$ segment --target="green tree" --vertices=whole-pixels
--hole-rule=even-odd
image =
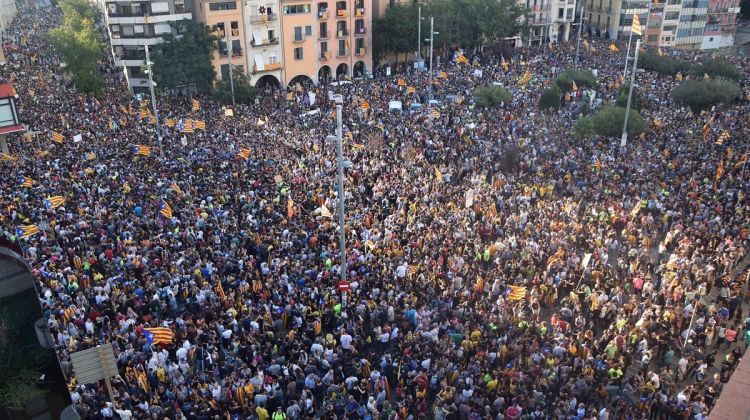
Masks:
[[[81,4],[82,0],[67,0],[60,5],[63,11],[63,21],[59,27],[50,30],[48,37],[50,43],[65,63],[65,71],[71,75],[76,87],[79,91],[98,96],[102,94],[105,86],[98,64],[104,51],[104,46],[100,34],[95,25],[97,15],[96,9],[91,10],[93,6]]]
[[[496,85],[484,85],[474,90],[473,94],[477,106],[481,108],[486,108],[495,107],[503,103],[509,103],[512,98],[511,92],[507,89]]]
[[[675,101],[690,108],[695,113],[699,112],[721,103],[728,104],[733,102],[741,93],[740,86],[735,82],[726,78],[702,79],[684,81],[672,91],[672,96]]]
[[[218,48],[219,37],[211,33],[210,28],[204,24],[188,19],[170,23],[173,31],[163,36],[164,42],[156,45],[151,56],[153,63],[152,67],[153,77],[159,89],[163,91],[169,91],[177,88],[195,85],[198,90],[204,92],[210,91],[216,76],[216,72],[212,63],[212,52]]]
[[[591,125],[595,133],[604,137],[618,137],[621,135],[625,118],[625,109],[620,107],[612,106],[607,106],[596,112],[591,118]],[[629,136],[636,136],[646,131],[647,127],[645,121],[637,111],[632,110],[629,114],[627,131]]]
[[[645,102],[639,88],[636,85],[633,90],[633,94],[631,100],[631,109],[639,110],[643,109]],[[624,108],[628,107],[627,106],[627,100],[629,92],[629,88],[630,84],[628,82],[619,89],[618,94],[616,101],[616,106]]]
[[[232,74],[234,89],[235,102],[238,104],[249,104],[253,103],[258,94],[258,90],[250,84],[249,79],[240,66],[234,66]],[[214,97],[224,105],[232,104],[232,87],[228,80],[221,80],[216,83]]]
[[[374,57],[381,57],[388,53],[396,53],[397,62],[400,53],[405,53],[414,52],[416,47],[414,41],[416,39],[418,31],[417,24],[418,13],[416,4],[414,3],[408,5],[398,3],[388,7],[384,15],[376,19],[373,25],[373,53]]]
[[[551,109],[559,109],[561,102],[561,90],[556,84],[542,92],[539,102],[539,109],[542,110],[553,108]]]
[[[714,59],[703,62],[700,62],[690,69],[689,74],[698,78],[702,77],[706,74],[713,78],[718,77],[722,77],[736,81],[740,80],[742,76],[740,70],[730,63],[722,59]]]
[[[592,136],[597,133],[594,128],[593,122],[593,118],[590,116],[584,116],[577,119],[574,125],[574,135],[578,138],[587,138]]]
[[[668,55],[661,55],[649,52],[647,53],[639,54],[638,67],[648,71],[652,71],[663,75],[667,75],[671,76],[675,75],[679,72],[686,73],[691,69],[692,65],[689,61],[677,60]]]
[[[567,69],[560,73],[560,74],[555,81],[556,85],[564,92],[571,91],[573,83],[574,81],[578,87],[593,87],[595,84],[595,79],[593,73],[587,70],[573,69]]]

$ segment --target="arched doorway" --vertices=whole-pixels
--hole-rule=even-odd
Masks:
[[[310,87],[314,85],[313,81],[309,76],[305,75],[297,75],[291,79],[289,83],[289,87],[294,87],[300,84],[304,87]]]
[[[558,31],[557,40],[558,42],[562,42],[565,41],[565,25],[563,24],[562,23],[559,27]]]
[[[362,61],[357,61],[354,66],[353,69],[353,76],[356,77],[364,77],[366,74],[366,66],[364,62]]]
[[[280,87],[280,82],[275,76],[271,75],[265,75],[257,80],[255,87],[259,89],[271,88],[276,89]]]
[[[339,78],[342,76],[347,76],[349,75],[349,71],[348,66],[346,63],[342,63],[337,66],[336,73],[336,77]]]
[[[324,83],[328,81],[332,78],[332,71],[330,67],[331,66],[325,65],[319,69],[318,76],[318,83],[320,84]]]

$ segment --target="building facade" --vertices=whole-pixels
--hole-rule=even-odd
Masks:
[[[208,26],[213,33],[220,38],[219,47],[213,54],[213,64],[219,79],[228,80],[231,66],[245,73],[247,66],[246,33],[244,24],[242,0],[196,0],[193,6],[193,16],[195,20]]]
[[[703,37],[700,48],[705,49],[721,48],[733,46],[735,41],[735,36],[737,28],[737,19],[740,9],[740,0],[710,0],[708,7],[706,22]]]
[[[364,77],[371,72],[372,63],[371,52],[371,29],[372,15],[371,0],[314,0],[310,1],[290,0],[281,0],[281,46],[283,54],[283,76],[285,85],[305,81],[318,83],[339,78]]]
[[[554,43],[567,41],[570,36],[571,25],[576,15],[576,0],[526,0],[521,4],[529,10],[529,17],[530,33],[526,34],[521,34],[521,38],[526,45],[539,44],[543,42]]]
[[[247,66],[252,84],[257,85],[275,84],[281,86],[284,80],[283,73],[283,56],[281,46],[281,31],[279,15],[280,7],[279,0],[247,0],[245,4],[245,27],[247,31],[247,37],[249,41],[247,58],[248,62]]]
[[[185,0],[134,1],[124,0],[103,2],[105,19],[109,35],[114,62],[116,66],[122,67],[130,87],[135,92],[146,92],[148,88],[148,77],[141,68],[145,61],[145,45],[155,45],[162,41],[161,36],[167,33],[171,33],[171,22],[192,18],[189,5]]]

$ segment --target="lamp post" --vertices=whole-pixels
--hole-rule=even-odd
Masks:
[[[422,61],[421,54],[421,21],[425,19],[421,17],[421,6],[419,6],[418,9],[418,41],[416,54],[417,68],[419,71],[420,67],[420,62]]]
[[[154,116],[157,135],[158,145],[160,153],[160,157],[163,158],[164,156],[162,144],[162,135],[158,116],[158,112],[154,88],[155,84],[153,81],[152,68],[152,62],[150,61],[149,48],[149,44],[144,44],[145,50],[147,71],[152,105]]]
[[[227,45],[228,61],[229,71],[230,87],[232,99],[232,104],[234,108],[236,106],[235,101],[235,97],[233,80],[232,57],[232,45],[229,36],[231,29],[231,25],[228,31],[225,24],[224,30],[225,30],[225,41]]]
[[[341,282],[346,282],[347,274],[345,223],[344,213],[345,209],[344,182],[344,170],[343,147],[342,116],[342,104],[336,104],[336,116],[337,122],[336,135],[330,135],[325,138],[328,141],[336,143],[337,157],[337,191],[339,200],[338,215],[339,231],[340,265],[341,263],[340,272]]]
[[[579,59],[579,55],[580,45],[582,34],[582,26],[584,19],[584,4],[582,1],[579,11],[579,16],[578,29],[576,49],[575,56],[575,62],[574,67],[578,69]]]
[[[427,107],[428,113],[431,106],[431,102],[433,98],[432,93],[433,88],[432,84],[433,78],[433,51],[434,35],[439,34],[433,30],[434,26],[434,17],[430,17],[430,35],[429,39],[425,39],[425,41],[429,41],[430,45],[429,60],[429,75],[428,98],[428,102]]]
[[[629,114],[631,106],[631,101],[633,92],[635,75],[636,72],[640,46],[640,39],[638,39],[636,43],[636,49],[634,59],[634,63],[632,67],[631,73],[631,77],[628,96],[626,109],[625,114],[623,130],[620,144],[620,148],[623,149],[626,147],[627,141],[627,131]]]

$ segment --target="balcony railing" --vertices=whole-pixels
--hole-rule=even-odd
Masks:
[[[339,38],[343,38],[349,36],[349,31],[346,29],[342,29],[344,30],[338,30],[337,33],[337,37]]]
[[[365,35],[366,33],[366,28],[364,27],[360,27],[355,29],[355,34],[358,35]]]
[[[337,57],[344,57],[348,55],[348,50],[344,49],[345,50],[338,50],[337,55]]]
[[[250,18],[249,18],[251,23],[263,23],[272,21],[276,21],[278,19],[277,14],[273,13],[261,14],[256,14],[258,13],[254,14],[251,14]]]
[[[139,12],[127,11],[129,12],[121,11],[117,11],[113,12],[109,12],[106,14],[110,17],[144,17],[144,14],[145,15],[143,11]]]
[[[355,55],[359,56],[363,56],[366,55],[367,51],[367,48],[365,47],[361,47],[357,49]]]
[[[280,42],[278,38],[272,38],[270,39],[263,39],[259,41],[255,39],[252,40],[251,45],[255,47],[261,46],[272,45],[276,45]]]
[[[345,9],[337,9],[337,14],[336,14],[338,18],[344,18],[349,17],[349,11]]]
[[[329,38],[329,31],[326,30],[326,31],[319,32],[318,39],[324,40]]]
[[[145,52],[142,52],[138,53],[125,53],[115,54],[115,60],[145,60]]]
[[[329,15],[329,11],[326,9],[322,9],[324,10],[319,10],[318,14],[318,18],[323,20],[328,19]]]
[[[253,64],[252,73],[254,74],[266,72],[273,71],[281,69],[281,64],[279,63],[268,63],[270,64],[265,64],[263,69],[259,70],[257,66]]]

